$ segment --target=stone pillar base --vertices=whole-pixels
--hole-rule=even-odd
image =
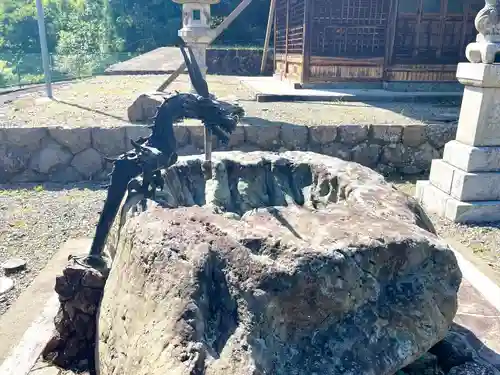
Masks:
[[[428,181],[418,181],[417,186],[416,197],[420,203],[427,211],[438,214],[440,216],[457,223],[482,223],[500,221],[500,200],[496,201],[483,201],[465,202],[457,200],[433,185]]]
[[[442,160],[433,160],[429,180],[417,182],[416,197],[425,209],[455,222],[464,223],[475,223],[500,221],[500,147],[477,147],[464,144],[455,140],[446,144]]]
[[[469,223],[500,221],[500,113],[498,109],[500,102],[500,64],[480,64],[460,63],[457,72],[458,81],[465,85],[463,101],[457,131],[456,140],[446,144],[442,160],[433,160],[429,180],[417,183],[417,198],[424,208],[456,222]]]

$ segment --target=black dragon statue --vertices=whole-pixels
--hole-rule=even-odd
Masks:
[[[191,82],[196,93],[176,93],[169,95],[159,107],[150,127],[152,131],[149,137],[131,141],[133,149],[113,159],[107,159],[113,166],[108,187],[107,196],[99,219],[89,255],[83,260],[86,264],[96,266],[103,263],[102,255],[107,238],[122,201],[126,194],[128,200],[139,194],[145,198],[152,198],[158,189],[163,189],[163,179],[161,175],[161,169],[167,168],[177,162],[176,142],[173,124],[187,118],[200,119],[209,134],[213,133],[221,142],[227,142],[230,135],[236,127],[240,117],[244,114],[243,110],[240,106],[225,102],[219,101],[209,93],[207,82],[203,77],[190,47],[180,46],[181,52],[184,58]]]

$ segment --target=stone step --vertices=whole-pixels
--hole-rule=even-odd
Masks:
[[[466,172],[500,172],[500,147],[495,147],[491,146],[487,147],[478,147],[467,145],[455,140],[448,142],[445,146],[442,160]]]
[[[439,215],[457,223],[483,223],[500,221],[500,200],[463,202],[453,197],[434,185],[429,181],[418,181],[416,187],[416,197],[421,205],[428,211]]]
[[[437,159],[432,161],[429,179],[432,184],[455,199],[466,202],[483,201],[493,201],[500,200],[500,172],[479,172],[473,173],[467,172],[448,163],[443,160]]]

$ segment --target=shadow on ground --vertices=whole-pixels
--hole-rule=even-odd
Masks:
[[[112,115],[112,114],[89,107],[66,101],[62,100],[54,99],[55,102],[73,107],[83,110],[92,112],[101,115],[115,119],[120,121],[124,121],[128,122],[128,119],[127,119],[123,117]]]

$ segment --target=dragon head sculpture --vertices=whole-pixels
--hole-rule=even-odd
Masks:
[[[152,198],[156,191],[163,188],[163,181],[160,171],[173,165],[177,160],[176,140],[174,130],[174,124],[187,118],[200,120],[207,129],[223,142],[227,142],[231,134],[235,129],[240,118],[244,115],[244,111],[239,105],[227,102],[219,101],[209,93],[208,84],[202,75],[193,53],[189,47],[180,46],[192,85],[197,93],[175,93],[166,97],[163,103],[158,107],[149,136],[131,141],[133,149],[113,159],[106,159],[114,164],[110,175],[111,179],[103,209],[100,216],[91,248],[89,257],[86,258],[86,262],[102,260],[101,256],[111,227],[116,217],[123,199],[128,192],[128,198],[138,194],[145,198]]]

